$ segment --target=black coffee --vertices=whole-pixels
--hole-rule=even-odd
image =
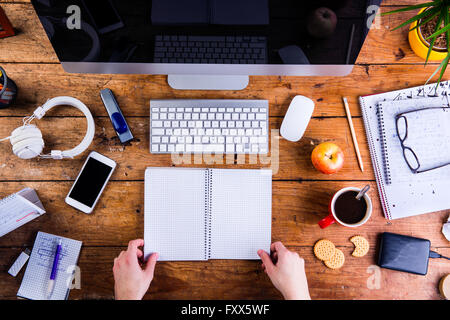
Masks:
[[[353,191],[348,191],[343,193],[336,199],[334,208],[337,218],[341,221],[347,224],[355,224],[363,220],[366,214],[367,208],[367,204],[364,198],[362,198],[359,200],[355,199],[359,192]]]

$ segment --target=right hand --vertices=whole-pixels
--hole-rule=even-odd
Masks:
[[[141,268],[140,261],[143,257],[143,252],[139,247],[144,246],[144,240],[140,239],[129,241],[128,249],[126,251],[122,251],[118,257],[114,259],[113,271],[115,283],[115,299],[120,300],[141,300],[149,288],[149,286],[153,279],[156,262],[158,258],[158,254],[154,253],[150,256],[144,268]]]
[[[309,293],[307,281],[304,264],[304,260],[296,253],[288,250],[281,242],[276,242],[271,245],[271,250],[273,259],[263,250],[259,250],[258,253],[262,261],[262,266],[275,287],[280,291],[286,300],[311,300]]]

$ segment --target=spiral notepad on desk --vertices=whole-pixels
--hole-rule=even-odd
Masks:
[[[146,259],[152,252],[158,252],[160,260],[170,261],[181,260],[237,259],[258,259],[257,250],[262,249],[270,253],[271,233],[271,220],[272,170],[266,170],[167,168],[147,168],[145,176],[145,219],[144,234]]]
[[[34,189],[29,188],[25,188],[20,191],[0,200],[0,237],[12,231],[36,218],[45,213],[45,210]]]
[[[396,132],[395,121],[395,115],[400,113],[425,107],[448,105],[448,93],[450,93],[450,82],[442,82],[438,87],[434,84],[379,94],[360,97],[360,103],[373,166],[381,202],[386,218],[390,220],[431,212],[443,210],[450,208],[450,198],[447,193],[450,188],[450,168],[446,167],[425,173],[413,174],[406,165]],[[426,119],[420,119],[425,123]]]

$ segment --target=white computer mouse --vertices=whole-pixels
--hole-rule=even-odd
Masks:
[[[286,113],[280,129],[281,136],[287,140],[295,142],[301,139],[308,125],[312,115],[314,108],[314,102],[310,99],[306,97],[299,95],[294,97]]]

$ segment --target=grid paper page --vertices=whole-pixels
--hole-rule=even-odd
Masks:
[[[17,295],[26,299],[39,300],[47,300],[47,289],[57,245],[59,239],[62,239],[62,247],[60,255],[60,260],[57,272],[55,285],[51,300],[63,300],[67,299],[69,293],[68,282],[71,283],[73,267],[77,265],[77,263],[82,243],[83,242],[42,232],[38,232],[28,264],[20,287]]]
[[[270,252],[271,237],[272,181],[272,170],[217,169],[212,169],[212,198],[210,259],[260,259],[256,252],[260,249]]]
[[[380,117],[383,117],[384,131],[384,135],[382,138],[385,143],[384,155],[386,159],[385,173],[388,177],[388,183],[396,183],[403,182],[418,183],[430,181],[436,181],[450,178],[450,166],[441,168],[427,172],[416,174],[412,173],[404,159],[400,141],[397,136],[395,115],[402,113],[428,107],[442,107],[447,100],[440,97],[435,98],[428,98],[381,102],[379,106]],[[404,145],[412,148],[415,152],[421,164],[421,169],[429,168],[446,162],[450,162],[450,109],[433,109],[405,115],[408,120],[408,135]]]
[[[144,250],[146,260],[152,252],[158,252],[160,261],[190,260],[206,260],[205,223],[206,219],[205,212],[205,185],[206,169],[165,168],[147,168],[145,176],[145,214],[144,237],[145,243]]]

